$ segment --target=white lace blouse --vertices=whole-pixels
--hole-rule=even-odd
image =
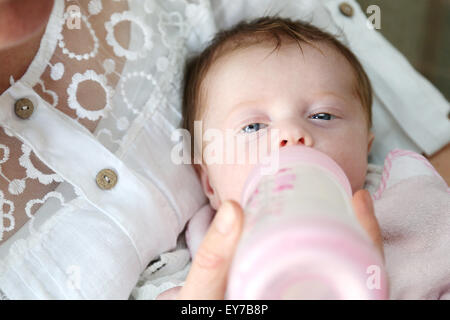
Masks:
[[[366,19],[354,0],[345,1],[354,8],[354,16],[342,15],[337,0],[232,0],[77,0],[56,0],[38,52],[22,79],[11,79],[11,87],[0,96],[0,299],[107,299],[154,298],[159,292],[182,283],[188,271],[189,255],[183,242],[182,231],[190,217],[207,202],[192,167],[171,162],[171,149],[178,141],[171,141],[172,132],[180,125],[182,69],[186,56],[201,49],[217,30],[230,26],[242,19],[273,13],[309,21],[330,31],[343,30],[348,44],[361,60],[371,79],[375,94],[373,109],[375,138],[371,161],[381,164],[388,151],[395,147],[431,154],[445,145],[450,135],[447,117],[448,103],[430,84],[413,70],[406,60],[375,31],[365,27]]]
[[[0,156],[1,180],[0,199],[2,206],[0,237],[0,288],[3,296],[12,299],[103,299],[127,299],[150,260],[157,258],[161,253],[175,248],[177,239],[189,217],[206,202],[192,168],[186,165],[174,165],[170,159],[170,152],[174,143],[169,138],[180,122],[180,82],[185,50],[184,42],[191,26],[186,21],[185,12],[199,9],[183,1],[70,1],[56,0],[39,50],[22,79],[12,79],[11,87],[0,96]],[[33,107],[32,115],[25,119],[19,117],[24,99]]]

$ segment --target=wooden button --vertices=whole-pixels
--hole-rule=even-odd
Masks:
[[[97,175],[96,180],[97,184],[100,188],[104,190],[108,190],[112,188],[116,185],[117,181],[117,177],[116,173],[112,170],[108,169],[102,169]]]
[[[34,106],[32,102],[28,99],[27,98],[23,98],[18,100],[17,100],[15,104],[15,113],[19,118],[24,119],[28,119],[32,114],[34,110]]]
[[[351,5],[345,2],[344,2],[339,5],[340,12],[344,15],[348,17],[352,17],[354,12],[353,13],[353,9]]]

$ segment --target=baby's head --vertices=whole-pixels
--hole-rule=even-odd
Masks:
[[[332,36],[308,24],[276,17],[263,17],[250,22],[243,22],[228,30],[219,32],[206,49],[199,55],[188,60],[185,71],[183,106],[184,128],[188,129],[194,139],[194,154],[207,150],[205,139],[194,135],[194,121],[201,120],[203,133],[211,129],[223,131],[223,160],[230,148],[250,150],[261,139],[268,139],[271,150],[294,144],[302,144],[325,153],[337,162],[345,172],[351,184],[353,193],[363,187],[366,173],[368,156],[374,136],[371,132],[371,112],[372,96],[370,82],[362,67],[353,53]],[[213,208],[218,209],[222,201],[232,199],[239,202],[244,182],[254,166],[247,157],[245,164],[233,162],[194,164],[204,190]],[[279,134],[277,141],[270,141],[270,131],[276,129]]]

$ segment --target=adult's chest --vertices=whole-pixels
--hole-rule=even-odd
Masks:
[[[125,2],[114,2],[87,18],[90,12],[95,13],[94,9],[88,7],[88,1],[82,1],[77,5],[83,14],[78,28],[70,29],[67,18],[62,26],[55,17],[50,17],[48,28],[42,36],[40,47],[31,63],[28,59],[23,59],[23,64],[28,65],[23,80],[31,79],[34,85],[28,89],[35,94],[30,107],[23,103],[28,96],[28,92],[24,92],[22,97],[16,94],[14,106],[10,103],[12,99],[5,99],[9,92],[3,91],[0,108],[13,108],[17,120],[23,123],[22,129],[35,136],[39,135],[39,127],[30,124],[32,117],[38,116],[44,103],[81,125],[93,134],[102,118],[106,115],[107,106],[111,109],[111,92],[118,82],[125,63],[125,58],[115,55],[112,47],[107,44],[105,24],[112,14],[128,9]],[[47,148],[35,151],[34,146],[26,143],[21,137],[23,132],[15,132],[8,129],[6,125],[0,127],[0,245],[14,235],[26,222],[30,220],[63,181],[41,158],[40,153],[52,149],[52,140],[47,141]],[[130,27],[125,21],[116,31],[117,41],[126,47],[128,43]],[[67,8],[59,2],[54,5],[62,8],[54,8],[53,15],[66,13]],[[42,129],[56,124],[48,123],[40,123]],[[64,132],[55,131],[55,135],[64,135]],[[34,51],[31,43],[27,50]],[[110,65],[115,70],[105,70]]]

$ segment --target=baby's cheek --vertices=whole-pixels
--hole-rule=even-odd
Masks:
[[[340,150],[334,150],[332,158],[340,165],[347,177],[351,186],[353,193],[363,188],[365,180],[367,168],[367,147],[360,141],[356,140],[353,144],[341,145]]]
[[[222,201],[230,199],[240,202],[241,196],[245,182],[248,176],[252,166],[244,165],[224,165],[220,170],[218,174],[218,179],[217,190],[221,200]]]
[[[365,180],[366,175],[366,171],[367,163],[365,167],[363,163],[359,163],[352,166],[345,172],[350,183],[352,188],[352,193],[354,193],[359,190],[363,188]]]

